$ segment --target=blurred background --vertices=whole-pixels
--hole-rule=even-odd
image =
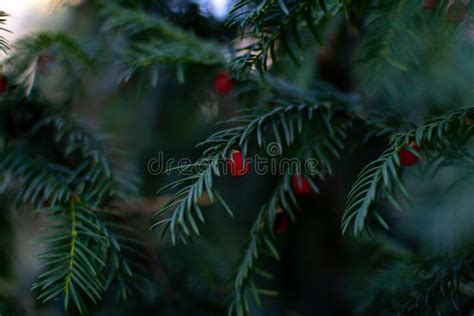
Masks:
[[[186,65],[184,78],[174,65],[160,66],[156,76],[134,75],[127,81],[119,81],[123,74],[114,59],[125,39],[103,32],[103,17],[97,10],[97,1],[1,0],[0,9],[10,13],[6,27],[13,32],[6,35],[12,43],[26,35],[40,31],[65,31],[79,40],[101,62],[91,70],[81,72],[79,77],[65,78],[64,70],[56,60],[54,50],[47,52],[41,75],[36,78],[37,87],[48,101],[59,103],[70,96],[70,90],[74,89],[73,112],[92,129],[104,133],[112,145],[124,153],[116,159],[132,168],[140,180],[140,196],[130,202],[130,223],[145,244],[147,283],[143,285],[144,293],[138,293],[126,302],[116,303],[111,296],[91,312],[95,315],[224,315],[235,262],[259,208],[273,190],[276,179],[251,173],[248,177],[217,179],[218,185],[237,216],[231,220],[220,207],[203,200],[207,220],[200,237],[191,245],[173,246],[149,230],[152,216],[170,196],[156,193],[157,189],[177,178],[152,174],[147,169],[147,162],[163,153],[165,158],[199,158],[202,152],[194,146],[220,127],[215,123],[232,117],[239,108],[258,106],[258,96],[243,93],[256,88],[250,83],[236,80],[231,94],[217,94],[214,85],[216,75],[223,69],[210,65]],[[340,222],[347,192],[360,169],[385,147],[385,139],[375,138],[362,146],[365,130],[350,134],[346,151],[335,165],[334,173],[321,187],[321,194],[301,198],[297,222],[291,224],[287,233],[278,235],[278,246],[282,256],[280,261],[262,259],[263,263],[276,276],[266,287],[276,289],[281,295],[264,299],[262,307],[251,315],[309,316],[314,315],[382,315],[370,309],[373,282],[369,279],[380,270],[392,265],[391,259],[422,249],[432,252],[455,249],[472,239],[472,188],[464,181],[460,191],[454,185],[457,178],[469,170],[462,167],[447,168],[435,177],[426,176],[421,167],[410,169],[404,176],[413,199],[405,204],[404,212],[391,212],[392,231],[378,240],[341,236]],[[31,287],[40,272],[40,264],[34,258],[39,249],[32,241],[41,227],[41,220],[27,208],[13,209],[1,207],[0,219],[0,315],[64,315],[61,301],[39,304]],[[340,19],[335,19],[324,34],[327,44],[321,47],[315,43],[306,45],[300,67],[283,58],[275,77],[283,77],[293,84],[308,87],[315,78],[354,96],[360,87],[351,67],[359,35]],[[162,15],[177,25],[217,44],[224,55],[228,54],[226,47],[236,37],[236,30],[225,27],[225,19],[235,0],[146,0],[139,4],[148,12]],[[418,96],[413,96],[412,78],[405,78],[407,82],[389,102],[397,115],[414,124],[421,115],[439,112],[446,94],[430,95],[430,106],[412,106],[438,87],[418,87]],[[451,68],[450,72],[439,71],[439,78],[456,77],[460,71]],[[121,4],[135,7],[137,1],[122,0]],[[468,77],[473,73],[465,71],[462,75]],[[303,40],[310,35],[302,33]]]

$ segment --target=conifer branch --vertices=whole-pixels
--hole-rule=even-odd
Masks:
[[[295,218],[291,209],[297,207],[296,198],[291,190],[288,190],[291,174],[287,174],[283,176],[280,184],[278,184],[270,200],[262,206],[252,227],[249,240],[244,245],[237,263],[237,269],[234,281],[234,286],[231,303],[229,304],[228,315],[250,315],[250,309],[249,298],[253,298],[257,306],[261,304],[260,295],[277,295],[277,292],[270,290],[259,289],[254,280],[254,274],[262,277],[266,279],[273,279],[272,274],[256,267],[256,262],[263,252],[278,261],[280,257],[274,243],[275,237],[273,230],[273,226],[279,204],[282,203],[286,204],[285,213],[290,214],[293,219]],[[290,198],[289,203],[286,198]]]
[[[355,236],[360,234],[366,226],[366,222],[370,212],[374,215],[379,224],[388,229],[388,225],[374,207],[375,202],[380,199],[387,200],[397,209],[401,208],[394,195],[395,190],[399,190],[408,199],[409,195],[400,179],[401,169],[398,153],[404,147],[408,148],[411,141],[415,142],[423,151],[427,158],[431,158],[439,152],[448,165],[454,159],[462,159],[466,157],[459,154],[472,135],[473,129],[472,124],[465,124],[472,118],[474,111],[473,107],[454,111],[434,118],[419,127],[408,132],[395,134],[390,137],[390,147],[376,160],[368,164],[360,173],[353,185],[347,197],[346,205],[342,221],[342,230],[344,234],[352,224]],[[415,155],[420,157],[416,151],[410,150]]]
[[[9,71],[17,84],[24,86],[26,97],[30,94],[34,85],[37,74],[38,66],[38,62],[41,55],[55,49],[55,57],[58,62],[62,62],[68,68],[70,76],[74,76],[81,67],[90,67],[94,64],[94,60],[79,44],[76,40],[64,33],[58,33],[46,32],[27,36],[17,41],[13,46],[14,49],[12,54],[10,54],[6,61]]]
[[[250,309],[249,299],[253,298],[257,306],[261,304],[260,295],[271,296],[278,295],[275,291],[257,288],[255,277],[261,277],[265,279],[273,279],[272,274],[257,267],[256,261],[265,253],[276,260],[280,260],[275,241],[274,225],[278,210],[294,221],[296,220],[295,212],[298,208],[297,200],[290,183],[292,175],[288,169],[278,183],[270,199],[261,208],[251,230],[249,239],[242,248],[237,264],[237,268],[234,280],[234,288],[231,302],[228,309],[228,315],[250,315]],[[303,146],[295,157],[302,159],[310,157],[320,161],[320,168],[332,173],[331,160],[340,158],[340,152],[344,147],[343,143],[346,137],[346,133],[352,126],[351,120],[339,120],[331,116],[330,120],[332,128],[316,135],[313,141]],[[319,193],[318,187],[308,174],[303,174],[315,193]],[[319,179],[324,182],[325,177],[321,172],[317,172]]]
[[[238,27],[242,33],[242,38],[249,39],[254,42],[238,50],[237,55],[232,64],[234,69],[243,70],[255,67],[261,74],[267,69],[268,59],[271,58],[273,62],[277,61],[277,48],[281,46],[297,65],[298,59],[292,46],[291,39],[301,48],[302,46],[299,33],[302,20],[318,42],[322,44],[321,33],[321,28],[337,14],[344,6],[344,1],[338,0],[325,0],[321,1],[307,0],[263,0],[258,3],[252,0],[241,0],[234,7],[230,14],[228,25]]]
[[[429,314],[440,315],[450,310],[455,313],[459,312],[462,303],[469,299],[472,294],[469,287],[472,282],[472,268],[474,257],[472,247],[468,246],[461,251],[444,255],[436,254],[416,253],[395,256],[398,260],[390,265],[377,271],[370,281],[370,285],[364,293],[360,306],[359,313],[368,314],[382,310],[387,314],[410,315],[424,312]]]
[[[419,2],[406,0],[392,0],[388,1],[380,1],[367,9],[365,34],[356,53],[356,69],[362,84],[362,88],[367,95],[376,93],[393,92],[397,90],[395,84],[410,73],[414,73],[420,70],[425,71],[427,55],[432,53],[434,41],[440,41],[444,38],[453,38],[449,27],[445,23],[444,19],[434,16],[435,21],[430,21],[424,16],[425,12],[419,6]]]
[[[203,157],[195,163],[179,167],[178,171],[189,175],[164,187],[161,191],[173,188],[179,188],[178,192],[173,195],[155,216],[159,216],[168,211],[173,210],[171,216],[155,223],[152,227],[165,234],[169,228],[173,244],[178,238],[185,242],[192,232],[188,227],[190,224],[194,233],[199,234],[194,218],[193,211],[204,222],[198,202],[205,191],[213,202],[215,196],[232,217],[232,213],[224,201],[213,187],[212,177],[221,175],[221,166],[230,156],[233,149],[239,148],[242,152],[243,156],[247,156],[248,143],[252,135],[256,136],[258,146],[262,148],[266,143],[269,136],[282,148],[289,146],[294,143],[298,134],[302,132],[304,121],[309,121],[314,117],[315,121],[313,124],[330,128],[328,121],[334,110],[331,103],[311,103],[302,101],[298,106],[284,103],[270,110],[254,110],[248,113],[230,120],[226,123],[235,123],[239,125],[217,132],[197,146],[207,146],[203,153]]]
[[[61,53],[68,54],[78,60],[81,64],[91,66],[94,62],[93,58],[87,53],[75,39],[64,33],[56,32],[57,33],[49,32],[45,32],[28,36],[17,41],[14,46],[15,50],[15,54],[8,59],[7,63],[16,66],[29,63],[32,59],[32,56],[36,56],[48,49],[56,47],[61,50]]]
[[[70,202],[54,207],[47,207],[36,211],[45,215],[47,219],[47,224],[42,234],[36,241],[42,244],[46,249],[37,257],[44,262],[43,268],[47,271],[39,276],[38,282],[34,284],[33,288],[42,291],[38,297],[43,303],[62,295],[66,311],[72,305],[82,314],[88,314],[86,298],[96,305],[100,302],[105,292],[113,283],[118,285],[117,299],[126,299],[131,293],[131,288],[137,288],[136,281],[144,279],[140,275],[140,267],[131,261],[125,249],[138,253],[137,244],[131,244],[124,233],[114,231],[110,228],[122,226],[105,218],[110,212],[105,209],[96,209],[78,196],[73,194]]]
[[[7,54],[10,49],[9,44],[6,38],[2,35],[0,35],[0,51],[6,54]],[[9,30],[2,26],[5,25],[7,20],[6,20],[9,15],[5,12],[4,11],[0,11],[0,32],[10,32]]]
[[[116,172],[105,155],[106,149],[102,138],[93,134],[73,119],[69,114],[58,112],[51,115],[51,109],[44,105],[39,111],[39,104],[8,104],[18,121],[8,122],[14,126],[20,123],[28,125],[27,133],[18,133],[17,129],[23,130],[26,126],[19,126],[15,129],[4,129],[5,146],[0,154],[0,171],[6,178],[4,185],[9,189],[20,205],[32,204],[47,220],[42,235],[36,240],[46,248],[39,257],[44,263],[44,270],[34,288],[39,290],[39,300],[46,302],[59,297],[63,298],[65,308],[75,307],[81,314],[88,314],[88,302],[99,304],[106,290],[114,286],[117,290],[117,299],[126,299],[131,293],[131,288],[138,288],[135,282],[140,280],[140,266],[132,261],[140,256],[139,246],[135,241],[115,212],[110,211],[113,201],[124,199],[137,192],[134,183]]]
[[[399,292],[391,307],[394,310],[402,314],[407,314],[416,312],[422,310],[431,310],[438,315],[442,314],[440,309],[443,300],[447,300],[451,305],[453,310],[460,311],[460,307],[456,301],[456,297],[462,296],[463,285],[469,282],[473,282],[473,274],[474,254],[471,250],[467,252],[458,254],[457,256],[450,256],[443,258],[435,258],[424,263],[420,266],[409,264],[407,267],[419,272],[420,280]]]
[[[122,52],[122,63],[125,68],[124,80],[128,80],[136,71],[151,70],[156,72],[159,65],[178,64],[176,65],[192,64],[216,65],[225,63],[225,59],[218,46],[215,42],[199,38],[190,32],[186,31],[170,22],[163,17],[150,15],[140,10],[136,10],[121,8],[116,6],[108,5],[103,9],[103,14],[107,19],[104,25],[106,31],[116,31],[123,32],[129,42],[128,48]]]
[[[41,242],[48,248],[38,257],[44,261],[45,272],[39,276],[39,281],[32,287],[40,289],[41,293],[38,297],[42,302],[46,302],[58,296],[64,296],[64,306],[66,310],[72,305],[76,307],[81,314],[87,313],[85,298],[86,297],[96,304],[100,301],[104,290],[104,282],[101,271],[106,267],[106,257],[104,253],[107,239],[103,231],[100,231],[96,224],[97,218],[93,211],[79,201],[79,197],[72,197],[70,203],[54,208],[41,210],[40,212],[47,211],[48,223],[47,230],[37,241]]]

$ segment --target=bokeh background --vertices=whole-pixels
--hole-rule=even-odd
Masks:
[[[113,297],[109,297],[92,312],[96,315],[224,315],[235,261],[261,203],[270,195],[275,181],[274,177],[252,174],[243,178],[224,178],[218,180],[218,185],[236,214],[235,219],[230,219],[221,208],[203,201],[207,218],[201,238],[196,239],[194,244],[173,246],[149,230],[152,216],[169,197],[165,194],[157,195],[156,191],[174,178],[147,172],[147,162],[162,152],[166,158],[200,158],[200,151],[194,146],[219,128],[215,123],[232,117],[242,102],[251,104],[248,99],[242,100],[238,93],[249,87],[235,81],[233,94],[219,95],[214,89],[214,78],[221,69],[209,66],[187,66],[184,81],[179,77],[175,66],[162,66],[154,84],[145,76],[134,76],[127,82],[119,82],[120,66],[108,61],[92,71],[84,72],[73,84],[76,88],[74,110],[81,119],[93,129],[107,134],[112,144],[124,151],[120,158],[140,179],[140,197],[130,202],[130,223],[146,245],[147,284],[143,284],[144,294],[139,293],[126,302],[116,304]],[[391,264],[390,259],[420,248],[435,250],[455,248],[472,237],[472,189],[464,182],[462,193],[451,189],[457,176],[466,172],[462,167],[448,168],[434,178],[426,176],[420,168],[411,169],[404,175],[413,198],[403,213],[392,213],[390,220],[393,225],[390,238],[370,239],[341,236],[340,223],[346,195],[359,170],[384,147],[384,140],[376,138],[362,145],[363,132],[349,136],[346,152],[335,165],[334,174],[322,185],[320,194],[302,198],[297,223],[291,224],[287,233],[277,236],[282,259],[277,262],[263,259],[263,263],[276,277],[267,287],[278,290],[279,296],[264,299],[262,309],[255,309],[254,315],[349,315],[372,314],[365,309],[364,300],[370,298],[370,277]],[[40,271],[40,264],[34,258],[39,249],[31,241],[41,228],[41,220],[33,215],[30,209],[5,209],[0,210],[0,315],[63,315],[61,302],[40,305],[30,289]],[[113,60],[114,51],[120,48],[120,40],[102,32],[101,18],[88,1],[75,1],[65,7],[46,0],[1,0],[0,9],[10,13],[7,26],[13,32],[7,36],[11,42],[27,34],[41,30],[64,30],[80,40],[88,50],[104,61]],[[305,57],[300,67],[283,59],[280,72],[291,82],[302,85],[315,78],[351,94],[358,87],[350,66],[359,37],[340,21],[335,21],[326,31],[327,44],[321,48],[315,44],[306,48]],[[160,14],[201,37],[220,42],[224,48],[235,36],[235,30],[225,28],[225,18],[234,0],[151,0],[142,2],[149,12]],[[49,100],[62,100],[69,88],[53,56],[46,65],[47,71],[36,82]],[[399,105],[397,112],[408,118],[435,112],[437,103],[432,107],[415,109],[408,103]],[[410,95],[410,91],[401,89],[402,94]]]

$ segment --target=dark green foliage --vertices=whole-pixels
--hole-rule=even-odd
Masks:
[[[95,209],[77,196],[73,196],[69,203],[63,203],[55,207],[39,209],[38,213],[44,213],[46,217],[46,226],[42,235],[35,241],[44,245],[45,249],[38,257],[44,262],[45,272],[39,276],[39,280],[32,288],[39,289],[42,293],[37,297],[43,302],[63,296],[65,310],[72,304],[83,314],[87,313],[87,299],[96,304],[101,301],[105,291],[112,286],[117,286],[117,299],[127,299],[139,278],[137,274],[139,267],[126,256],[132,255],[136,257],[137,253],[130,254],[130,251],[136,252],[136,243],[127,237],[126,227],[111,219],[118,215],[105,209]]]
[[[363,92],[377,102],[394,102],[401,83],[408,75],[422,81],[436,63],[447,61],[438,48],[453,43],[456,28],[446,23],[445,12],[447,3],[443,2],[432,14],[422,11],[416,1],[381,1],[363,6],[366,28],[357,56]],[[413,142],[422,148],[422,163],[435,165],[435,169],[461,161],[470,161],[472,153],[465,147],[471,136],[471,109],[454,111],[427,121],[406,133],[395,133],[413,123],[398,116],[396,122],[389,121],[386,110],[377,117],[365,113],[355,106],[352,116],[361,119],[371,130],[369,136],[391,134],[389,148],[376,160],[363,169],[348,195],[342,226],[343,233],[352,226],[355,234],[360,234],[366,226],[369,217],[373,216],[384,228],[388,229],[387,223],[375,208],[375,202],[386,199],[395,209],[401,209],[401,205],[397,199],[399,193],[408,199],[409,195],[402,181],[402,171],[398,154],[400,150]],[[189,225],[198,233],[192,212],[193,208],[197,208],[196,215],[202,214],[197,203],[200,196],[205,192],[212,198],[217,193],[212,186],[212,176],[220,176],[218,163],[226,160],[232,149],[238,148],[246,155],[250,135],[255,134],[257,144],[260,148],[266,143],[265,126],[273,139],[283,148],[293,145],[298,136],[295,126],[301,126],[301,117],[289,118],[290,113],[297,109],[298,98],[287,99],[279,93],[271,102],[282,105],[262,115],[257,109],[229,121],[238,126],[216,133],[200,145],[207,145],[202,159],[194,164],[184,167],[181,171],[192,171],[190,176],[172,183],[165,188],[181,188],[159,214],[175,208],[172,216],[157,223],[157,227],[165,233],[169,228],[174,243],[177,235],[184,240],[192,235]],[[263,74],[268,71],[269,61],[275,62],[278,58],[278,48],[282,47],[296,63],[298,59],[292,44],[298,44],[300,25],[304,20],[318,40],[323,24],[345,7],[347,18],[351,15],[351,3],[336,1],[330,3],[310,1],[244,1],[237,2],[231,14],[229,25],[238,27],[244,39],[250,40],[250,44],[238,51],[231,65],[236,70],[256,70]],[[296,205],[286,173],[276,188],[273,195],[260,211],[250,233],[250,238],[241,253],[235,278],[233,299],[229,308],[229,314],[245,315],[250,313],[250,296],[259,304],[261,294],[275,295],[274,291],[259,289],[253,277],[272,278],[268,272],[255,266],[258,256],[265,252],[275,259],[279,258],[272,227],[277,209],[281,207],[294,219],[293,209]],[[455,277],[466,265],[462,264],[456,268],[448,268],[433,272],[427,279],[425,274],[413,275],[411,290],[405,293],[408,298],[402,305],[402,313],[408,313],[429,304],[436,305],[435,295],[449,287],[451,296],[459,291],[459,287],[450,285],[450,278]],[[310,155],[316,157],[330,170],[330,160],[317,151]],[[324,120],[325,112],[314,109],[315,116]],[[323,139],[330,140],[333,132],[330,128]],[[332,155],[337,157],[339,149],[331,148]],[[226,203],[217,197],[226,209],[230,211]],[[421,157],[416,151],[409,149],[417,158]],[[304,111],[305,116],[311,120],[311,113]],[[328,127],[336,124],[326,119]]]
[[[358,51],[358,62],[362,80],[367,80],[364,84],[368,92],[382,84],[391,83],[385,77],[400,73],[407,72],[414,67],[419,67],[420,63],[419,59],[421,50],[427,46],[420,30],[423,26],[420,20],[423,12],[419,9],[416,1],[401,0],[403,1],[389,1],[373,8],[369,12],[366,21],[366,35],[363,40]]]
[[[438,1],[438,5],[432,10],[423,10],[420,6],[420,1],[397,1],[382,1],[375,3],[364,11],[365,23],[364,33],[356,52],[355,65],[357,76],[361,91],[367,96],[380,103],[379,107],[385,104],[384,108],[391,107],[395,109],[408,109],[415,106],[419,109],[428,108],[439,108],[444,111],[452,109],[447,106],[454,99],[458,99],[461,106],[470,106],[469,101],[472,97],[468,88],[462,97],[458,92],[466,85],[471,85],[472,63],[466,54],[472,50],[473,43],[466,31],[466,27],[469,23],[458,24],[450,22],[447,17],[448,1]]]
[[[18,104],[12,99],[5,100],[1,105],[3,117],[2,134],[6,143],[1,152],[0,169],[5,178],[4,186],[15,199],[18,205],[31,205],[36,208],[36,212],[45,218],[45,224],[42,235],[36,240],[45,248],[39,258],[43,261],[45,270],[33,288],[39,291],[39,299],[45,302],[62,296],[66,310],[75,307],[82,314],[87,314],[89,301],[95,304],[101,301],[106,290],[112,287],[116,288],[118,299],[126,299],[136,285],[139,268],[133,261],[141,253],[136,250],[138,245],[116,212],[111,211],[112,203],[129,199],[137,190],[131,176],[126,176],[112,167],[106,155],[106,149],[102,138],[89,131],[73,119],[71,115],[58,110],[52,106],[25,101],[20,95]]]
[[[62,33],[39,33],[21,39],[15,43],[13,53],[8,56],[6,63],[10,70],[9,72],[11,77],[24,86],[27,97],[31,92],[35,83],[38,69],[38,62],[42,54],[50,54],[54,52],[56,62],[62,64],[68,71],[69,84],[77,87],[78,76],[78,72],[85,67],[91,67],[94,62],[93,58],[79,45],[77,41],[66,34]]]
[[[473,127],[465,122],[471,119],[473,108],[454,111],[432,119],[419,127],[406,133],[393,134],[390,139],[390,147],[376,160],[367,165],[361,172],[348,195],[342,224],[343,233],[353,224],[354,234],[358,234],[364,229],[369,212],[373,213],[379,223],[388,229],[387,224],[374,207],[375,200],[380,199],[388,200],[397,210],[401,208],[394,195],[396,189],[408,199],[409,195],[400,179],[400,161],[398,155],[401,148],[408,146],[411,141],[415,142],[429,158],[439,152],[441,160],[450,160],[462,158],[470,158],[470,154],[462,150],[472,134]],[[417,152],[412,150],[414,155],[419,156]]]
[[[448,298],[453,308],[459,311],[459,307],[455,300],[463,295],[472,296],[472,267],[474,263],[474,256],[472,252],[467,251],[449,256],[444,256],[431,258],[423,262],[408,263],[405,269],[411,269],[419,274],[414,279],[419,281],[406,287],[395,297],[396,299],[391,305],[392,309],[397,311],[401,314],[410,314],[429,307],[438,315],[442,313],[438,306],[440,298],[444,297]]]
[[[226,63],[224,57],[216,43],[209,40],[200,39],[194,34],[187,32],[167,21],[164,17],[148,14],[140,10],[125,9],[113,6],[106,6],[102,12],[107,18],[104,27],[107,32],[112,30],[122,32],[129,42],[122,53],[122,60],[125,70],[123,77],[127,81],[136,71],[150,70],[154,78],[158,75],[158,66],[171,64],[176,65],[196,64],[213,65],[217,65]]]
[[[320,170],[332,173],[331,160],[339,158],[339,153],[343,148],[343,141],[352,122],[351,115],[346,113],[346,101],[339,96],[330,94],[326,96],[319,95],[313,96],[313,103],[298,93],[289,94],[288,86],[275,84],[275,93],[280,93],[279,99],[269,99],[268,104],[281,104],[271,109],[259,108],[245,112],[242,115],[225,122],[234,126],[211,135],[208,139],[197,146],[205,147],[202,158],[195,163],[177,169],[190,175],[165,186],[161,189],[180,188],[161,209],[157,216],[173,211],[171,215],[164,219],[158,220],[153,226],[164,235],[169,229],[173,244],[178,238],[185,242],[193,233],[200,234],[194,215],[203,223],[204,219],[198,201],[205,192],[211,200],[215,199],[222,204],[225,210],[233,217],[232,211],[213,186],[213,178],[222,176],[221,166],[228,158],[233,149],[238,148],[247,157],[249,143],[252,137],[256,138],[257,146],[262,150],[268,143],[277,144],[280,149],[291,148],[303,135],[312,134],[311,141],[299,146],[297,157],[302,160],[315,157],[320,164],[313,174],[305,176],[315,193],[319,189],[310,177],[316,175],[323,181],[325,175]],[[273,224],[277,208],[281,208],[291,219],[296,220],[293,210],[297,208],[297,202],[290,183],[292,171],[286,170],[269,201],[262,206],[252,227],[250,238],[245,244],[238,260],[231,305],[228,310],[229,314],[246,315],[250,313],[249,298],[253,298],[260,305],[260,295],[274,295],[275,291],[259,289],[254,280],[255,275],[271,279],[270,273],[255,267],[255,262],[262,253],[267,253],[275,259],[279,258],[273,231]],[[318,99],[332,99],[334,104],[328,101],[318,101]],[[311,94],[306,93],[307,98],[310,99]]]
[[[25,65],[32,61],[33,56],[37,56],[41,53],[49,49],[57,47],[61,53],[70,55],[77,59],[81,64],[89,66],[93,64],[93,60],[78,43],[76,40],[63,33],[40,33],[26,37],[16,42],[15,45],[16,51],[10,57],[9,61],[6,62],[14,66],[21,67],[21,65]]]
[[[387,149],[361,171],[348,193],[342,221],[342,233],[352,231],[356,236],[369,229],[369,222],[375,221],[388,231],[387,206],[400,210],[405,206],[399,198],[410,199],[399,155],[400,150],[406,148],[419,159],[420,172],[431,171],[435,173],[448,166],[471,165],[474,157],[470,148],[474,117],[472,102],[473,65],[472,60],[473,37],[465,31],[472,18],[456,24],[447,19],[448,1],[442,1],[431,11],[421,10],[419,1],[405,0],[376,1],[324,0],[239,0],[233,9],[227,25],[238,31],[233,47],[226,47],[210,39],[203,39],[155,12],[142,9],[142,3],[134,1],[91,2],[94,9],[100,8],[103,36],[113,39],[123,80],[149,72],[155,85],[164,66],[175,65],[181,80],[187,65],[226,67],[239,82],[234,82],[238,104],[247,97],[253,101],[234,117],[224,122],[224,127],[199,144],[203,155],[195,162],[172,169],[184,176],[163,187],[159,192],[170,189],[175,191],[156,214],[152,228],[164,237],[169,233],[171,243],[187,243],[200,233],[200,225],[205,222],[202,199],[208,197],[211,202],[217,202],[233,218],[235,213],[217,188],[216,180],[225,176],[222,168],[235,150],[240,150],[245,158],[271,144],[277,145],[279,152],[273,159],[294,158],[301,162],[316,158],[319,169],[302,173],[315,193],[319,193],[319,182],[332,174],[334,161],[344,154],[357,154],[353,147],[364,146],[369,138],[389,135]],[[65,309],[87,314],[91,305],[99,304],[110,290],[117,299],[126,299],[146,282],[138,262],[143,251],[127,224],[127,217],[116,209],[138,192],[133,175],[122,172],[111,157],[119,156],[103,136],[80,123],[70,109],[75,105],[71,96],[62,104],[51,104],[35,87],[39,59],[43,54],[53,53],[55,60],[65,68],[70,89],[80,83],[80,72],[95,65],[111,67],[110,61],[96,60],[78,41],[63,33],[40,33],[18,41],[5,63],[11,87],[6,96],[0,96],[2,146],[0,152],[0,170],[4,192],[20,207],[33,207],[45,222],[42,233],[36,240],[42,247],[43,271],[34,286],[42,303],[62,298]],[[472,295],[472,249],[464,246],[458,253],[425,259],[425,249],[406,255],[393,255],[398,261],[375,277],[375,284],[357,304],[364,314],[415,314],[426,311],[438,313],[455,310]],[[229,315],[250,315],[254,305],[261,305],[263,295],[274,296],[278,292],[261,286],[262,279],[271,280],[273,276],[259,259],[265,256],[278,260],[281,256],[274,231],[275,217],[281,212],[297,222],[298,200],[291,186],[292,170],[283,170],[269,196],[260,208],[238,257],[230,291]],[[300,76],[307,89],[302,89],[269,75],[285,53],[298,65],[303,53],[315,59],[316,69],[326,63],[337,63],[336,40],[330,36],[323,58],[314,54],[305,43],[322,42],[326,31],[338,23],[359,43],[356,53],[358,91],[343,94],[328,86]],[[10,53],[7,42],[0,34],[0,51]],[[358,139],[361,125],[369,133],[365,139]],[[7,14],[0,11],[0,27],[5,24]],[[413,142],[422,149],[419,153],[409,147]],[[346,140],[350,131],[352,147],[346,148]],[[432,119],[423,120],[427,113],[435,114]],[[225,51],[234,53],[228,61]],[[365,26],[355,31],[351,25]]]
[[[7,41],[4,36],[0,35],[0,51],[4,52],[2,53],[7,53],[9,49],[9,46]],[[8,14],[6,12],[2,11],[0,11],[0,26],[5,25],[6,23],[6,19],[8,16]],[[8,29],[4,28],[5,27],[0,27],[0,32],[9,32]]]
[[[298,106],[279,100],[269,100],[270,104],[281,103],[273,109],[258,109],[232,119],[226,122],[237,126],[217,132],[197,146],[206,146],[201,159],[194,163],[188,165],[177,167],[178,171],[189,175],[166,186],[162,190],[173,188],[180,188],[159,212],[158,216],[171,209],[174,211],[171,217],[159,221],[153,226],[164,233],[169,229],[171,234],[172,242],[175,243],[177,238],[185,242],[186,238],[190,237],[192,232],[199,234],[193,212],[203,223],[204,219],[197,201],[205,191],[212,201],[216,198],[224,207],[229,214],[233,216],[231,210],[213,187],[213,176],[221,176],[221,168],[230,155],[232,150],[239,148],[246,157],[250,137],[256,137],[258,147],[263,148],[268,142],[268,136],[282,148],[289,146],[294,143],[297,137],[302,131],[306,120],[311,120],[314,116],[322,126],[330,127],[329,119],[331,115],[326,116],[322,113],[332,113],[331,103],[321,102],[309,102],[301,99]],[[192,230],[188,228],[189,224]]]
[[[232,63],[232,67],[237,70],[243,70],[254,67],[261,73],[267,70],[269,60],[275,63],[278,59],[277,49],[281,46],[297,65],[299,58],[294,46],[302,47],[302,42],[299,34],[303,21],[318,42],[322,43],[322,37],[321,30],[325,23],[331,20],[344,7],[344,1],[336,0],[324,0],[320,1],[310,0],[264,0],[256,2],[252,0],[241,0],[233,8],[228,24],[239,28],[242,33],[241,38],[251,42],[236,51],[236,57]]]
[[[298,210],[298,202],[291,185],[292,170],[286,170],[282,176],[271,197],[261,208],[251,230],[249,239],[244,245],[237,263],[237,270],[235,275],[233,296],[228,311],[228,315],[250,315],[250,308],[249,299],[254,299],[256,304],[260,306],[260,295],[273,296],[277,294],[275,291],[258,288],[255,278],[273,279],[272,274],[257,266],[256,261],[265,254],[279,261],[280,256],[277,249],[274,228],[274,222],[278,210],[286,214],[292,221],[296,220],[295,210]],[[321,115],[329,122],[329,128],[315,135],[313,141],[306,145],[301,147],[299,151],[293,158],[297,158],[303,161],[308,158],[316,158],[321,164],[320,169],[332,173],[331,160],[340,158],[340,152],[344,147],[344,141],[353,123],[349,120],[341,120],[335,117],[332,111]],[[318,187],[309,174],[302,173],[310,184],[313,191],[319,193]],[[321,181],[325,180],[325,175],[319,171],[314,173]]]
[[[72,198],[70,204],[48,209],[47,228],[46,232],[38,241],[43,243],[48,249],[38,257],[44,261],[46,272],[39,276],[39,282],[34,285],[33,289],[40,288],[42,292],[37,298],[44,302],[64,294],[64,306],[67,311],[72,300],[81,313],[86,313],[85,296],[96,304],[101,298],[105,287],[102,272],[106,267],[104,251],[109,246],[103,241],[107,241],[106,235],[97,219],[96,214],[87,205],[75,200],[80,198]]]
[[[359,313],[370,314],[382,310],[387,315],[417,315],[425,313],[441,316],[446,305],[458,313],[463,303],[470,301],[468,297],[472,296],[472,274],[473,254],[468,246],[465,250],[441,255],[423,254],[423,257],[408,252],[397,258],[400,260],[378,270],[371,279],[368,289],[360,299]]]

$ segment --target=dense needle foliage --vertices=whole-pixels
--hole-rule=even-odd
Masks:
[[[472,1],[352,0],[235,0],[225,22],[206,16],[194,1],[115,1],[87,1],[71,8],[72,25],[84,23],[86,31],[69,26],[61,30],[34,33],[10,43],[4,38],[10,16],[0,10],[0,52],[6,54],[0,73],[0,105],[1,121],[0,178],[5,208],[29,211],[41,220],[42,229],[34,240],[41,266],[31,290],[41,303],[61,302],[61,310],[77,314],[114,313],[123,305],[125,313],[160,311],[167,314],[238,315],[270,315],[285,303],[271,307],[283,286],[273,281],[284,279],[275,267],[287,264],[285,250],[320,245],[322,241],[292,237],[282,241],[288,225],[279,223],[283,215],[292,231],[303,227],[305,215],[319,207],[324,199],[334,199],[333,211],[319,216],[340,222],[337,233],[317,238],[343,245],[340,252],[365,251],[371,254],[345,263],[344,282],[352,284],[339,290],[349,313],[367,315],[472,313],[474,295],[472,229],[463,235],[460,223],[472,224],[473,218],[463,213],[457,222],[440,215],[441,226],[429,212],[439,203],[447,214],[457,208],[448,203],[450,192],[470,192],[469,179],[473,173],[472,136],[474,132],[473,83],[474,73],[474,18]],[[82,121],[90,103],[100,121],[102,112],[113,111],[120,127],[111,129],[144,157],[146,138],[155,138],[151,116],[165,116],[165,136],[153,150],[168,148],[183,157],[182,149],[207,133],[191,153],[193,160],[160,172],[158,181],[148,179],[150,171],[141,160],[136,175],[127,168],[128,155],[105,132],[108,122],[92,127]],[[288,167],[258,175],[255,169],[241,178],[254,183],[249,191],[229,189],[232,176],[224,169],[237,151],[245,160],[259,155],[281,164],[289,159],[300,164],[316,161],[316,168],[294,170]],[[208,284],[176,290],[173,282],[187,270],[195,277],[205,270]],[[208,249],[213,233],[234,246],[238,238],[241,248],[220,245],[225,253]],[[215,73],[228,80],[226,89],[204,87]],[[246,239],[224,236],[244,222],[240,218],[246,217]],[[140,112],[140,123],[120,126],[132,112]],[[147,227],[137,224],[137,215],[150,202],[152,210],[143,211]],[[157,113],[144,106],[157,99],[164,104]],[[449,240],[441,235],[447,231],[459,232],[460,238]],[[54,1],[52,11],[69,6],[69,1]],[[303,194],[294,183],[307,184],[310,195]],[[124,104],[137,109],[105,110],[108,104],[118,108]],[[170,258],[168,269],[153,267]],[[158,200],[148,196],[159,185]],[[428,229],[437,236],[426,243]],[[109,298],[127,302],[115,306]],[[149,127],[146,137],[136,135]],[[180,251],[179,259],[172,255],[176,248]]]

